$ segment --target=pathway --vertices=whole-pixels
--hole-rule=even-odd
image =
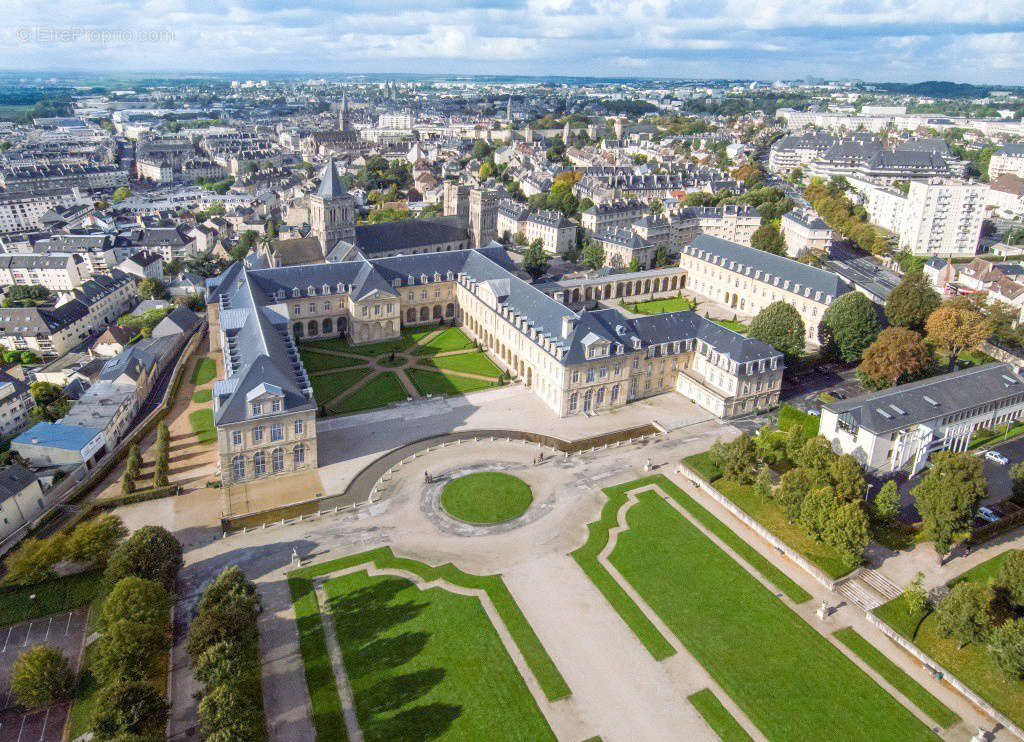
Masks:
[[[326,643],[341,704],[343,716],[349,742],[363,742],[364,737],[357,716],[354,695],[344,664],[342,651],[338,641],[334,619],[324,587],[326,577],[315,580],[315,591],[320,610],[320,615]],[[358,567],[350,571],[358,571]]]

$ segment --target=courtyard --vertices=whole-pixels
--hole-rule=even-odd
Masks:
[[[337,415],[367,410],[422,397],[460,395],[498,386],[502,383],[503,371],[457,327],[432,326],[428,328],[406,329],[398,339],[354,347],[340,337],[303,342],[300,346],[300,355],[312,385],[315,399],[324,415]]]

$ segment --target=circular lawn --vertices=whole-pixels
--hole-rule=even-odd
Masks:
[[[532,488],[519,478],[499,472],[481,472],[463,476],[453,480],[446,485],[441,494],[440,503],[445,512],[458,520],[475,524],[490,524],[499,523],[513,519],[525,512],[532,502]]]

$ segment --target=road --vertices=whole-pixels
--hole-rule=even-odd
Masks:
[[[824,261],[825,267],[839,275],[856,286],[861,287],[871,294],[879,301],[884,301],[901,280],[899,275],[883,267],[872,257],[844,242],[837,242],[832,245],[829,258]]]

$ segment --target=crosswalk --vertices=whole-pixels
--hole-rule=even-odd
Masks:
[[[881,605],[901,595],[900,589],[883,575],[877,571],[865,568],[861,568],[838,586],[837,592],[852,603],[867,611],[871,611]]]

